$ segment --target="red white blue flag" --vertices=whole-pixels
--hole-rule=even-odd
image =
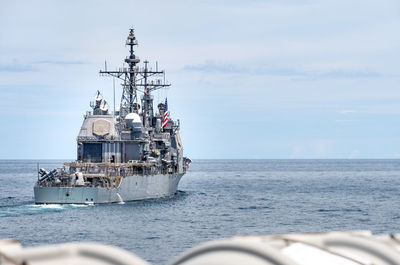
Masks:
[[[167,126],[168,122],[168,114],[169,114],[168,110],[167,97],[165,101],[164,116],[162,124],[162,128],[165,128],[163,127]]]

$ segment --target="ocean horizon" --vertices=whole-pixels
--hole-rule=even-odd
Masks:
[[[2,160],[0,162],[0,238],[11,238],[19,240],[25,247],[76,241],[95,242],[120,247],[129,251],[153,264],[164,264],[188,249],[207,241],[239,235],[255,235],[300,232],[314,232],[364,230],[369,230],[376,234],[387,233],[398,233],[400,225],[400,159],[218,159],[214,160],[194,159],[188,172],[181,180],[178,193],[173,197],[169,198],[101,205],[34,205],[33,186],[37,178],[37,162],[46,169],[61,167],[64,160],[37,160],[33,159],[15,160]]]

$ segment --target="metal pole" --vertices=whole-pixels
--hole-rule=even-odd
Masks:
[[[115,77],[113,77],[113,111],[114,109],[113,114],[115,118]]]

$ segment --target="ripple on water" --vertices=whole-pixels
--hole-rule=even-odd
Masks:
[[[72,204],[34,204],[30,203],[26,204],[7,206],[0,206],[0,217],[16,217],[26,215],[30,215],[41,214],[45,212],[49,213],[50,212],[57,212],[65,210],[69,210],[73,209],[86,207],[90,207],[92,205]]]
[[[244,207],[238,207],[239,210],[251,210],[266,209],[272,209],[272,207],[268,206],[248,206]]]

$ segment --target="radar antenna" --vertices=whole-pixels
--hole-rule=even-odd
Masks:
[[[145,66],[141,69],[136,65],[141,61],[134,53],[134,46],[138,45],[133,28],[131,28],[125,44],[129,47],[129,56],[123,61],[128,64],[128,68],[124,67],[114,71],[100,70],[100,75],[110,75],[123,81],[122,86],[123,90],[121,99],[120,110],[120,117],[123,118],[129,113],[135,112],[139,114],[139,108],[137,107],[138,95],[138,91],[143,93],[143,118],[150,116],[152,116],[152,109],[150,113],[149,112],[152,107],[152,98],[149,94],[153,91],[161,88],[170,86],[171,84],[165,83],[165,75],[164,71],[158,71],[158,65],[155,72],[148,68],[148,61],[144,62]],[[149,78],[158,75],[163,75],[164,78],[150,81]]]

